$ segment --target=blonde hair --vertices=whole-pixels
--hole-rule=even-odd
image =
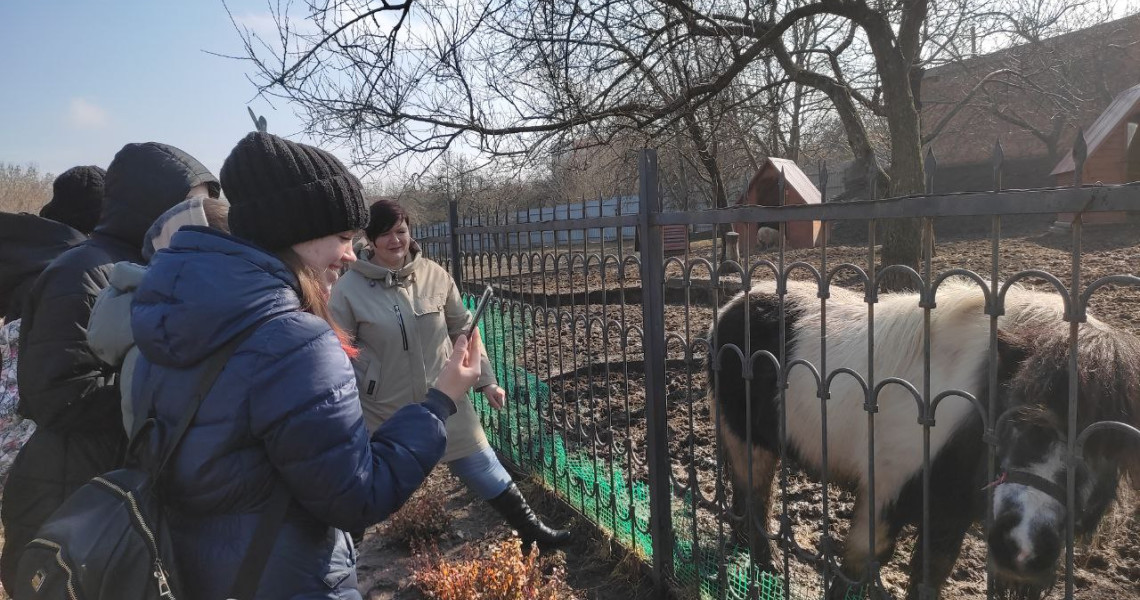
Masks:
[[[228,218],[230,205],[227,201],[216,198],[209,197],[204,199],[202,207],[209,227],[226,233],[230,233]]]

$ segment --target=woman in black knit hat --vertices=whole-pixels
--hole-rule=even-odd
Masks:
[[[451,361],[422,402],[409,405],[369,437],[364,424],[350,356],[355,351],[328,316],[328,292],[342,267],[355,259],[350,248],[354,234],[369,222],[360,184],[332,154],[257,131],[240,140],[223,165],[220,181],[230,205],[230,234],[189,226],[174,234],[170,247],[156,254],[132,304],[132,329],[141,354],[134,381],[134,414],[154,413],[159,425],[154,431],[170,431],[183,415],[208,356],[249,329],[254,333],[240,343],[201,406],[162,479],[183,591],[177,597],[204,599],[229,598],[248,546],[275,489],[285,488],[291,503],[258,584],[257,598],[357,598],[354,549],[347,533],[379,522],[402,504],[442,456],[446,442],[445,422],[480,374],[478,338],[457,340]]]
[[[39,216],[63,223],[86,235],[90,235],[97,224],[100,216],[103,196],[106,171],[98,166],[89,165],[70,168],[57,177],[53,183],[53,197],[40,211]]]

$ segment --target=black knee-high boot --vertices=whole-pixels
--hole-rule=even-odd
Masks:
[[[540,549],[545,550],[563,545],[569,542],[571,535],[568,530],[556,530],[549,527],[535,514],[515,484],[513,482],[507,489],[498,496],[489,500],[489,504],[504,517],[508,524],[518,532],[523,544],[523,551],[528,551],[532,543],[537,542]]]

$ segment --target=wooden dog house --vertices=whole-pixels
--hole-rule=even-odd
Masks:
[[[737,206],[750,205],[777,206],[803,204],[818,204],[821,200],[820,192],[803,171],[791,160],[769,157],[751,179],[747,187],[736,203]],[[793,221],[786,224],[786,248],[812,248],[819,244],[821,226],[819,221]],[[777,223],[738,222],[733,224],[733,230],[740,235],[740,247],[742,252],[756,249],[755,235],[761,226],[779,227]],[[779,195],[778,179],[782,169],[786,182],[785,188],[786,196],[782,204]]]
[[[1116,184],[1140,181],[1140,96],[1140,85],[1136,85],[1120,93],[1088,129],[1086,134],[1087,156],[1081,179],[1084,183]],[[1058,186],[1072,185],[1076,166],[1071,150],[1050,173]],[[1128,219],[1129,213],[1121,211],[1091,213],[1084,215],[1082,222],[1086,224],[1098,224],[1121,223]],[[1071,224],[1075,215],[1071,213],[1060,213],[1054,228],[1067,229]]]

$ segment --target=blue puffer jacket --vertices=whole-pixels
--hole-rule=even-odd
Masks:
[[[369,437],[363,421],[353,370],[334,333],[322,319],[300,311],[295,277],[279,259],[241,240],[207,229],[191,227],[174,234],[171,247],[155,255],[132,303],[131,326],[141,354],[133,384],[134,411],[141,418],[153,410],[161,432],[172,432],[190,400],[206,357],[249,326],[268,318],[237,350],[209,393],[164,477],[164,489],[175,504],[168,511],[186,598],[207,600],[226,597],[265,503],[277,482],[283,479],[294,499],[260,584],[258,598],[357,598],[354,549],[343,530],[358,530],[384,519],[407,499],[441,457],[446,443],[444,421],[456,409],[450,399],[434,389],[424,403],[409,405]]]

